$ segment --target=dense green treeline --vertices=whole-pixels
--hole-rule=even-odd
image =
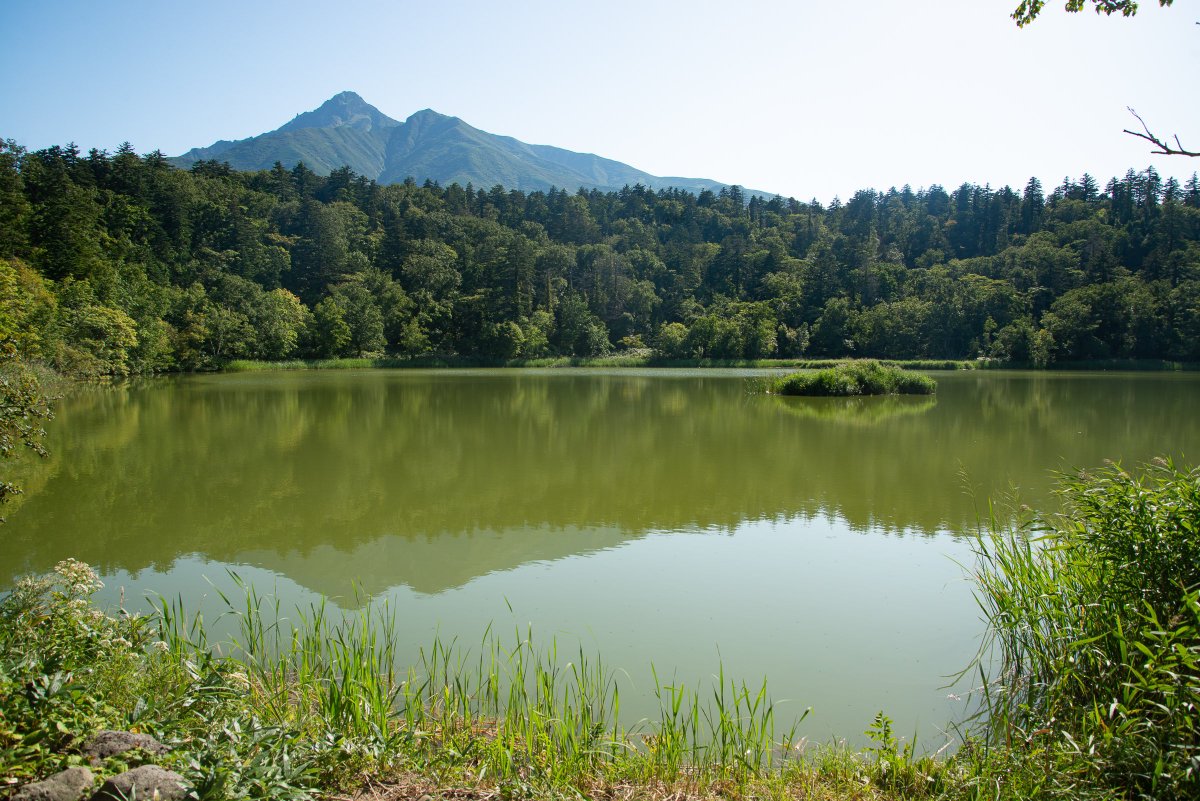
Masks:
[[[745,197],[737,187],[715,194],[630,187],[618,192],[526,192],[413,183],[382,186],[343,169],[322,178],[303,165],[245,174],[211,161],[178,171],[158,152],[141,157],[125,145],[114,154],[57,147],[29,153],[9,141],[0,146],[0,338],[67,371],[92,374],[208,369],[232,360],[438,353],[504,360],[652,348],[666,358],[866,357],[995,359],[1044,365],[1076,360],[1147,358],[1200,361],[1200,181],[1162,180],[1152,168],[1100,185],[1088,174],[1045,193],[1035,178],[1021,192],[979,186],[858,192],[845,204]]]

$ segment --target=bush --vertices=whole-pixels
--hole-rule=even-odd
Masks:
[[[170,616],[108,615],[93,606],[90,598],[102,585],[90,566],[69,558],[47,576],[22,578],[0,604],[0,778],[0,798],[11,784],[40,780],[69,765],[82,763],[78,745],[100,729],[128,729],[150,734],[169,746],[173,752],[154,761],[181,773],[200,800],[237,798],[308,799],[320,778],[332,783],[334,776],[359,766],[349,737],[323,729],[306,731],[285,713],[281,720],[263,721],[277,709],[248,681],[245,664],[215,656],[209,649],[181,640],[179,631],[167,628]],[[101,778],[126,769],[144,756],[121,754],[92,767]],[[204,641],[203,629],[196,625],[190,629]]]
[[[33,779],[66,765],[61,752],[96,729],[115,723],[119,716],[102,686],[120,686],[119,677],[132,675],[146,636],[144,619],[135,617],[110,618],[89,605],[90,596],[102,585],[89,567],[72,559],[57,564],[54,573],[44,577],[21,579],[0,605],[0,775],[21,780]]]
[[[872,360],[865,360],[846,363],[814,372],[802,372],[791,374],[780,379],[774,384],[774,390],[782,395],[827,396],[848,396],[902,394],[934,394],[937,383],[925,376]]]

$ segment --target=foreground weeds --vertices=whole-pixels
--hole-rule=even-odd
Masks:
[[[188,613],[179,600],[160,599],[154,616],[106,615],[87,601],[100,584],[88,566],[68,560],[49,576],[22,580],[0,606],[0,798],[23,784],[82,761],[77,746],[93,732],[106,728],[148,732],[174,749],[162,764],[184,775],[197,798],[305,798],[358,793],[374,798],[461,797],[864,798],[923,797],[939,786],[944,766],[898,746],[885,717],[876,720],[877,749],[861,754],[835,747],[809,748],[798,732],[799,721],[780,724],[764,683],[752,685],[718,674],[707,691],[656,680],[660,720],[627,728],[621,723],[619,687],[611,671],[582,651],[561,654],[553,642],[539,647],[530,630],[501,637],[488,630],[473,647],[435,641],[409,670],[397,672],[396,619],[387,604],[367,604],[353,615],[335,617],[322,603],[295,612],[290,623],[276,600],[243,585],[241,595],[223,597],[236,631],[215,643],[202,617]],[[101,776],[134,766],[139,759],[127,756],[100,767]]]
[[[1063,480],[1064,515],[989,532],[978,537],[977,596],[993,637],[972,669],[979,674],[985,710],[955,754],[926,755],[900,737],[882,711],[868,726],[868,748],[814,747],[801,736],[802,720],[780,720],[764,683],[748,684],[717,673],[706,689],[656,677],[659,718],[628,727],[622,723],[620,689],[612,671],[584,652],[560,653],[554,641],[538,644],[530,630],[502,635],[489,630],[474,644],[434,641],[411,666],[398,667],[397,625],[389,605],[368,602],[347,616],[318,604],[293,612],[248,585],[223,598],[232,632],[213,642],[210,627],[179,600],[160,599],[153,615],[106,614],[89,603],[100,582],[88,566],[67,560],[49,576],[23,579],[0,604],[0,799],[21,785],[82,761],[78,745],[99,728],[149,732],[173,750],[158,762],[184,775],[196,799],[418,798],[775,799],[1194,799],[1200,797],[1200,474],[1160,461],[1134,476],[1116,466]],[[95,768],[102,777],[126,769],[148,756],[132,752]]]
[[[984,745],[1002,756],[991,761],[1012,769],[1007,780],[1035,781],[1040,796],[1065,798],[1094,797],[1200,799],[1200,470],[1178,470],[1170,461],[1158,460],[1136,476],[1113,464],[1096,473],[1062,477],[1063,515],[979,538],[978,597],[991,628],[993,650],[979,664],[998,664],[997,675],[983,675],[989,716]]]

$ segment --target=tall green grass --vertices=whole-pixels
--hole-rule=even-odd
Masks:
[[[877,754],[858,754],[836,746],[805,754],[798,729],[805,715],[782,722],[765,684],[731,680],[720,667],[707,689],[655,678],[659,719],[624,724],[617,675],[580,649],[563,653],[553,640],[539,645],[530,629],[501,636],[490,628],[472,645],[435,639],[412,664],[398,669],[397,617],[387,603],[364,602],[353,614],[334,613],[323,601],[290,611],[245,583],[220,597],[224,607],[213,620],[188,611],[180,598],[160,598],[152,616],[106,615],[85,602],[100,583],[88,567],[70,561],[48,578],[24,580],[0,605],[0,774],[17,783],[41,778],[79,759],[72,750],[97,728],[135,729],[153,734],[174,749],[161,763],[182,773],[198,798],[307,798],[353,788],[369,778],[509,797],[690,796],[838,798],[871,786],[887,797],[926,797],[942,780],[942,766],[885,740]],[[95,769],[103,777],[146,759],[136,754],[107,761]]]
[[[873,360],[847,362],[814,372],[794,373],[772,381],[771,390],[782,395],[811,396],[851,396],[907,394],[927,395],[936,392],[936,381],[925,376]]]
[[[451,762],[458,770],[468,765],[474,780],[527,788],[571,787],[596,780],[702,784],[761,780],[786,762],[804,714],[777,730],[777,713],[764,682],[755,686],[729,679],[720,667],[709,692],[673,684],[655,683],[660,705],[660,720],[624,725],[620,712],[620,688],[614,673],[581,649],[564,655],[553,640],[539,647],[531,629],[502,637],[489,628],[473,647],[436,639],[405,672],[397,672],[396,616],[388,603],[365,602],[357,613],[335,620],[323,602],[295,611],[290,620],[275,600],[241,584],[241,595],[220,595],[226,607],[222,617],[232,619],[232,633],[214,644],[204,619],[186,613],[180,600],[159,599],[157,618],[166,649],[184,665],[218,660],[225,670],[245,679],[247,696],[264,723],[327,738],[332,733],[379,757],[378,768],[402,760],[426,767]]]
[[[979,538],[978,598],[990,627],[990,649],[979,661],[988,707],[983,746],[1002,750],[1007,760],[1037,775],[1045,796],[1078,797],[1089,795],[1165,799],[1200,799],[1200,470],[1178,470],[1169,460],[1157,460],[1134,475],[1113,464],[1095,473],[1062,477],[1063,514]]]

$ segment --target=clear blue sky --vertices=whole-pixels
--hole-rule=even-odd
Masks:
[[[823,202],[868,187],[981,184],[1022,186],[1034,174],[1049,187],[1087,171],[1101,180],[1149,165],[1182,179],[1200,168],[1200,159],[1152,156],[1148,145],[1120,132],[1136,122],[1125,109],[1132,105],[1161,134],[1179,134],[1185,146],[1199,150],[1200,3],[1179,0],[1168,10],[1145,0],[1136,19],[1063,13],[1061,0],[1051,0],[1039,21],[1019,31],[1008,17],[1018,0],[806,0],[538,2],[307,0],[172,2],[166,0],[7,0],[0,29],[0,135],[33,149],[69,142],[111,150],[127,139],[140,153],[160,149],[171,156],[218,139],[242,138],[270,130],[343,90],[354,90],[386,114],[401,119],[426,106],[491,132],[618,159],[654,174],[704,177]]]

